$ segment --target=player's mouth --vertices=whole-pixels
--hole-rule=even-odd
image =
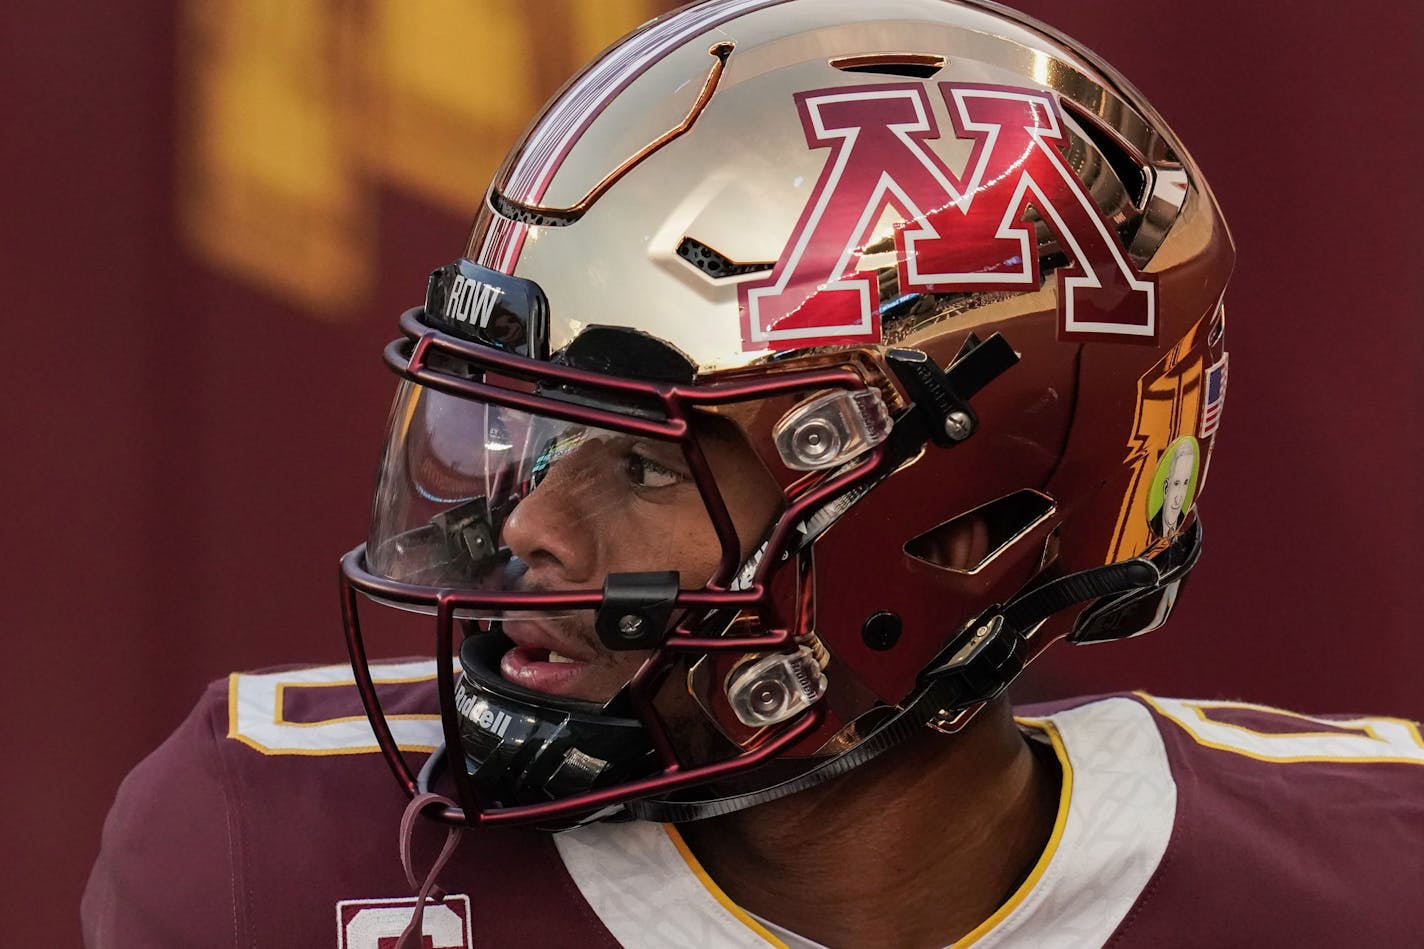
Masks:
[[[553,695],[574,698],[593,698],[595,671],[594,661],[598,658],[597,652],[576,638],[558,632],[539,622],[520,620],[504,622],[503,632],[514,644],[500,659],[500,674],[507,681],[524,688]]]

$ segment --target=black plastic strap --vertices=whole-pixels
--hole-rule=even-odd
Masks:
[[[1161,582],[1161,574],[1149,560],[1135,558],[1074,573],[1043,584],[1021,595],[1001,611],[1006,621],[1021,631],[1027,631],[1049,616],[1076,604],[1155,587]]]
[[[1022,670],[1026,648],[1025,635],[1046,618],[1075,604],[1156,586],[1160,579],[1159,571],[1147,560],[1135,559],[1078,572],[1044,584],[1016,598],[1003,608],[991,609],[964,630],[922,674],[925,691],[915,699],[915,705],[950,713],[996,697]]]
[[[1001,334],[996,333],[988,339],[972,347],[966,346],[959,356],[945,371],[945,376],[962,399],[970,399],[989,383],[1019,361],[1019,356]]]
[[[948,368],[942,369],[922,351],[907,349],[891,349],[886,354],[887,362],[914,403],[910,415],[923,430],[922,437],[942,447],[950,447],[965,439],[977,428],[979,420],[967,401],[992,380],[1017,363],[1019,356],[999,333],[982,342],[971,334],[958,355]]]
[[[923,352],[916,350],[889,350],[886,355],[887,361],[915,404],[911,414],[923,425],[922,437],[942,447],[950,447],[960,441],[977,427],[977,418],[967,402],[956,390],[942,369]],[[947,432],[945,422],[952,416],[959,416],[963,421],[964,434],[956,437]]]
[[[482,576],[495,566],[509,559],[509,548],[501,548],[498,543],[504,512],[492,508],[486,497],[482,495],[432,516],[429,523],[444,542],[446,563],[459,569],[468,579]]]

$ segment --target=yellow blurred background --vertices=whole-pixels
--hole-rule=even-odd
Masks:
[[[182,235],[205,261],[229,275],[260,286],[322,319],[349,315],[364,301],[379,270],[372,259],[376,188],[395,187],[462,216],[474,209],[505,152],[544,100],[580,66],[625,32],[674,4],[652,0],[605,0],[573,3],[447,0],[372,0],[352,16],[350,3],[289,3],[283,0],[186,0],[180,10],[179,43],[180,114],[188,116],[176,150]]]

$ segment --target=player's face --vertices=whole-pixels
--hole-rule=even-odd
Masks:
[[[1168,514],[1167,519],[1174,523],[1180,516],[1186,501],[1194,460],[1189,456],[1178,456],[1174,461],[1170,474],[1164,483],[1164,505]]]
[[[598,589],[611,573],[677,570],[683,587],[699,586],[712,576],[722,549],[682,451],[677,445],[611,433],[570,441],[505,521],[502,540],[525,569],[518,586],[526,590]],[[502,631],[516,644],[502,658],[500,672],[507,680],[526,688],[560,696],[598,701],[611,699],[647,658],[648,652],[607,650],[595,632],[591,613],[554,618],[505,620]],[[701,422],[700,441],[737,531],[744,558],[761,539],[783,500],[781,492],[754,452],[730,422]]]

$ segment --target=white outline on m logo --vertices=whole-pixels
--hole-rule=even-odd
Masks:
[[[952,172],[927,143],[941,136],[925,86],[920,83],[897,83],[804,92],[795,96],[809,147],[832,151],[779,260],[769,276],[740,286],[747,349],[879,341],[879,296],[876,274],[860,271],[860,258],[887,209],[901,218],[894,230],[900,293],[1038,289],[1040,249],[1025,215],[1032,204],[1069,262],[1058,269],[1060,335],[1156,338],[1156,278],[1138,273],[1118,237],[1058,149],[1067,141],[1057,103],[1050,93],[996,86],[944,83],[938,84],[957,138],[974,142],[962,175]]]

